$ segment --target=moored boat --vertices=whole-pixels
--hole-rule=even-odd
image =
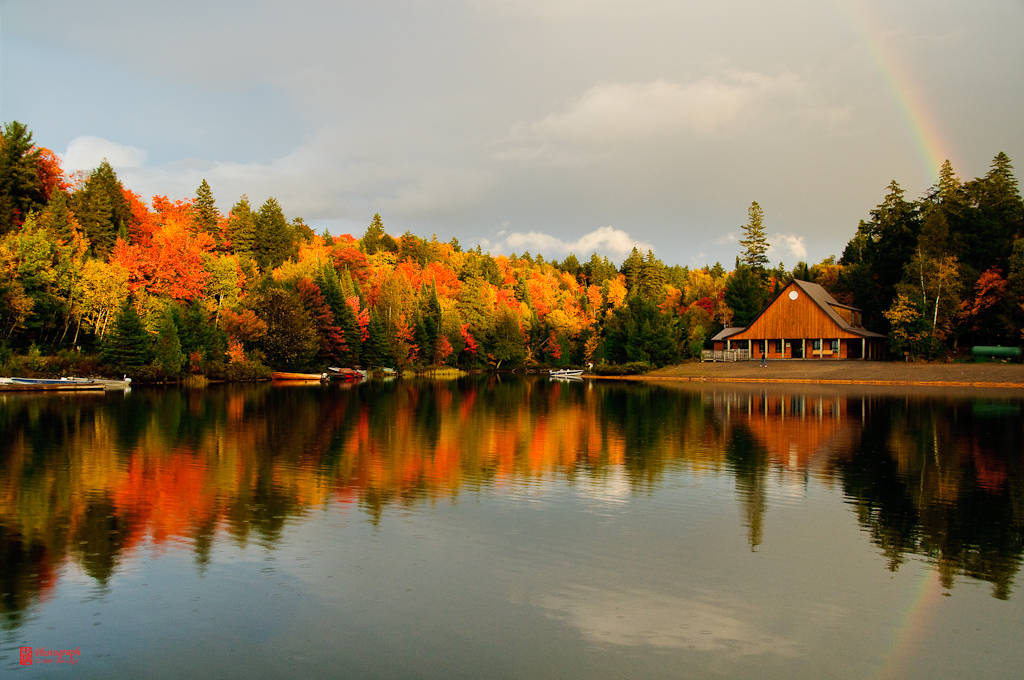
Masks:
[[[71,391],[94,390],[104,390],[102,382],[86,379],[45,379],[14,377],[0,379],[0,391]]]
[[[344,381],[352,381],[365,379],[367,376],[367,371],[361,369],[357,369],[340,367],[328,367],[328,371],[322,375],[322,380],[327,381],[337,380]]]
[[[583,369],[550,369],[549,374],[550,378],[559,379],[582,379]]]
[[[291,372],[271,372],[271,379],[275,381],[318,381],[322,379],[322,374]]]
[[[60,381],[81,384],[98,383],[102,385],[103,389],[108,391],[125,390],[130,390],[132,379],[126,376],[119,380],[114,379],[88,378],[75,377],[62,377]]]

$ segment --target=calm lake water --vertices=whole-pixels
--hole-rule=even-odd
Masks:
[[[1024,401],[1012,397],[803,389],[757,389],[480,378],[448,382],[372,382],[354,387],[219,386],[195,391],[137,389],[124,396],[0,396],[0,669],[28,677],[204,677],[517,678],[584,677],[864,678],[1017,677],[1024,664],[1024,598],[1020,569],[1024,546]],[[22,647],[81,650],[77,666],[19,664]]]

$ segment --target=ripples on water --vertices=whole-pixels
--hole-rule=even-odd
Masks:
[[[150,655],[154,674],[330,674],[341,663],[356,676],[670,675],[896,677],[962,668],[995,676],[1023,660],[1010,644],[1024,629],[1017,581],[1024,545],[1021,400],[1007,397],[964,398],[815,389],[672,388],[608,383],[570,384],[486,378],[456,381],[368,383],[349,390],[319,387],[225,386],[200,391],[136,390],[126,396],[0,396],[0,569],[4,634],[0,666],[18,670],[18,646],[82,647],[82,664],[102,673],[124,673],[137,651]]]

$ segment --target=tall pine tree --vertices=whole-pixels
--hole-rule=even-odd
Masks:
[[[278,267],[293,254],[294,241],[291,228],[276,198],[270,196],[260,208],[256,216],[255,227],[256,240],[255,249],[255,258],[261,269],[266,270]]]
[[[95,256],[105,258],[111,251],[117,238],[127,238],[129,222],[131,218],[130,206],[124,194],[124,189],[110,163],[105,158],[101,163],[89,176],[86,182],[72,196],[72,208],[81,226]]]
[[[236,254],[242,257],[251,258],[255,256],[256,246],[256,226],[255,215],[252,210],[247,196],[243,194],[238,201],[232,208],[229,215],[227,226],[227,237],[231,243],[231,247]]]
[[[769,246],[766,232],[763,222],[764,214],[763,210],[756,201],[753,201],[748,210],[748,222],[742,226],[743,236],[739,242],[742,248],[740,259],[745,264],[753,271],[759,273],[763,271],[768,263],[767,251]]]
[[[363,236],[360,240],[360,246],[364,253],[368,255],[376,254],[382,247],[382,239],[386,234],[381,217],[379,213],[375,213],[371,222]]]
[[[36,169],[39,161],[40,151],[33,146],[31,133],[25,125],[15,120],[6,124],[0,136],[0,237],[22,223],[30,211],[40,209],[46,201],[44,190]]]
[[[130,374],[133,370],[148,363],[151,358],[151,340],[130,300],[125,300],[122,304],[115,322],[114,330],[104,340],[101,356],[104,363],[118,373]]]
[[[205,177],[196,191],[196,197],[190,215],[193,227],[196,231],[209,233],[217,237],[219,236],[217,228],[219,216],[211,189]]]

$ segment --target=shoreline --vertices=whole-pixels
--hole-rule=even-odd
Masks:
[[[758,361],[726,363],[689,363],[661,368],[644,375],[618,376],[587,376],[592,378],[658,382],[773,384],[782,385],[861,386],[992,389],[1007,391],[1024,391],[1024,364],[948,364],[846,361],[842,362],[799,361],[791,360],[770,362],[763,369]]]

